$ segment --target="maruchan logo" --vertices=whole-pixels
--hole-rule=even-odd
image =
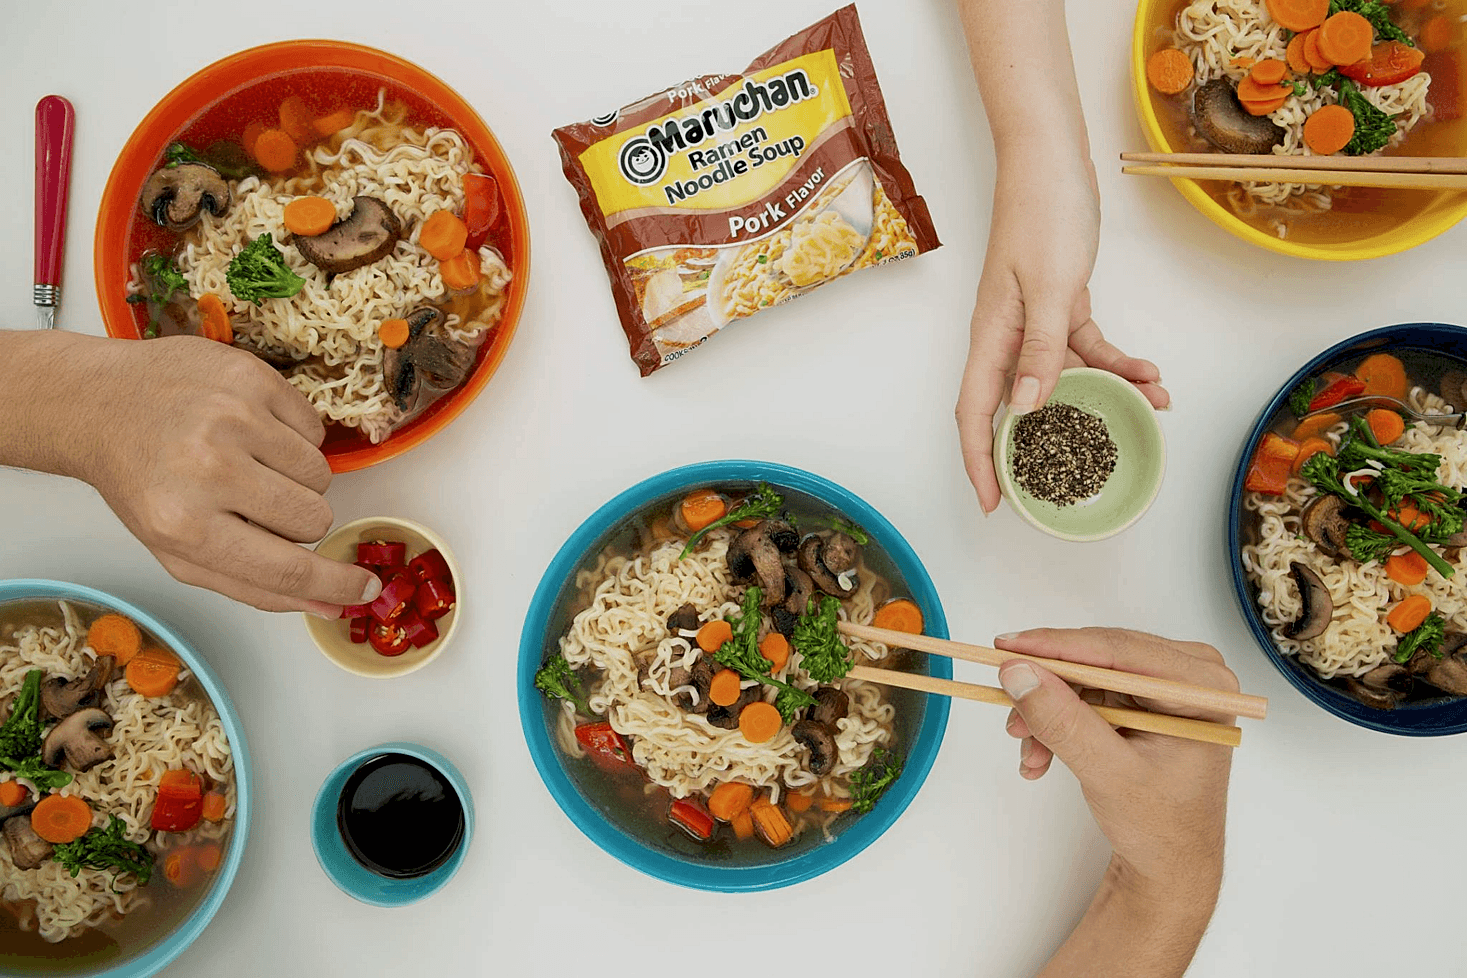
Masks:
[[[666,169],[667,159],[666,152],[645,136],[637,136],[625,143],[620,153],[618,163],[621,173],[628,181],[639,186],[648,186],[660,181]]]
[[[599,126],[609,126],[615,123],[619,117],[619,109],[608,113],[594,117],[590,120],[591,124]]]

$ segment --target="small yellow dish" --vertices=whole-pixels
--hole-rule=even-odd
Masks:
[[[1402,252],[1445,232],[1467,216],[1467,191],[1368,191],[1380,198],[1381,208],[1391,213],[1382,219],[1376,211],[1353,215],[1342,208],[1314,221],[1333,220],[1327,228],[1315,227],[1309,234],[1285,239],[1246,222],[1194,180],[1177,178],[1171,181],[1187,200],[1216,225],[1246,241],[1281,254],[1310,259],[1340,261],[1375,258]],[[1185,137],[1180,113],[1169,113],[1158,104],[1173,98],[1190,99],[1190,89],[1181,96],[1165,96],[1151,90],[1146,77],[1146,61],[1156,50],[1174,44],[1174,21],[1186,0],[1139,0],[1134,25],[1131,58],[1133,92],[1140,122],[1152,152],[1190,151],[1192,147],[1181,145]],[[1412,134],[1430,125],[1430,133],[1411,155],[1467,156],[1467,115],[1447,122],[1423,122]],[[1467,76],[1467,59],[1457,59],[1458,70]],[[1459,89],[1467,78],[1457,79]],[[1178,120],[1165,119],[1169,115],[1178,115]]]
[[[399,541],[406,544],[410,557],[435,548],[440,551],[452,575],[457,598],[453,610],[434,622],[440,637],[422,648],[411,648],[397,656],[382,656],[368,643],[351,643],[348,619],[330,621],[308,614],[302,616],[309,636],[326,658],[350,673],[368,678],[383,679],[405,675],[423,667],[439,655],[452,640],[461,616],[461,603],[464,593],[463,576],[451,550],[439,535],[418,523],[394,517],[367,517],[347,523],[333,531],[316,546],[316,552],[335,560],[354,562],[358,543],[376,541]]]

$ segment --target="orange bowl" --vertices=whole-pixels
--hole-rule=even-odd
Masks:
[[[478,114],[450,86],[415,64],[370,47],[333,40],[292,40],[256,47],[234,54],[203,68],[174,88],[151,110],[128,139],[110,175],[102,196],[95,239],[95,278],[104,324],[110,337],[139,340],[142,336],[133,307],[125,301],[135,243],[132,239],[142,188],[169,143],[223,101],[269,80],[294,73],[328,71],[340,77],[372,84],[380,82],[429,106],[468,141],[478,161],[498,183],[503,211],[494,232],[513,274],[502,316],[478,351],[475,367],[462,384],[376,445],[343,427],[331,427],[323,451],[335,473],[360,469],[392,458],[427,440],[457,417],[487,384],[505,356],[523,310],[529,276],[529,238],[527,218],[519,186],[503,149]]]

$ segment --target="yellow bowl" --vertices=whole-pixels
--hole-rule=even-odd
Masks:
[[[1467,215],[1467,191],[1369,190],[1365,200],[1378,199],[1380,205],[1358,215],[1331,210],[1309,232],[1285,239],[1246,222],[1195,180],[1175,179],[1171,181],[1193,206],[1223,229],[1244,240],[1278,253],[1310,259],[1341,261],[1374,258],[1402,252],[1443,233]],[[1169,112],[1164,103],[1173,98],[1154,92],[1147,83],[1145,69],[1147,58],[1160,48],[1172,45],[1175,19],[1188,0],[1139,0],[1134,27],[1131,60],[1133,88],[1139,119],[1152,152],[1186,151],[1185,113]],[[1422,123],[1413,134],[1412,155],[1467,156],[1467,115],[1448,122]],[[1459,86],[1467,79],[1459,49]],[[1454,6],[1467,6],[1464,0],[1447,0]]]
[[[421,648],[412,648],[395,657],[381,656],[370,644],[355,644],[350,641],[349,623],[346,619],[328,620],[308,614],[302,616],[311,639],[327,658],[348,672],[368,678],[392,678],[416,671],[438,656],[451,642],[460,620],[464,590],[463,576],[451,550],[440,536],[421,524],[395,517],[368,517],[344,524],[322,540],[315,549],[325,557],[350,563],[356,560],[357,543],[380,540],[406,542],[409,554],[414,556],[435,548],[441,552],[452,576],[457,599],[448,614],[434,622],[440,637]]]

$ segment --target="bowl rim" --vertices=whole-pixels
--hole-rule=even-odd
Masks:
[[[603,851],[630,867],[662,881],[711,892],[754,892],[784,887],[819,876],[858,855],[894,824],[915,797],[935,761],[950,716],[949,698],[929,694],[922,723],[907,754],[902,775],[873,810],[842,831],[835,841],[773,864],[754,867],[708,866],[657,852],[630,838],[588,804],[564,771],[545,727],[543,699],[532,680],[542,662],[545,633],[559,590],[591,545],[625,519],[628,513],[657,499],[690,487],[730,481],[767,481],[823,500],[870,531],[903,574],[926,618],[927,634],[947,638],[948,625],[936,588],[922,563],[900,532],[870,504],[832,481],[800,469],[776,463],[748,460],[721,460],[684,465],[644,479],[602,505],[575,530],[551,560],[530,604],[521,638],[516,676],[519,713],[527,748],[546,788],[572,823]],[[951,679],[951,660],[930,657],[930,675]]]
[[[1075,534],[1066,532],[1040,521],[1018,497],[1012,476],[1006,463],[1007,450],[1014,426],[1022,415],[1007,412],[999,423],[994,442],[995,471],[1004,500],[1026,523],[1056,538],[1070,542],[1098,542],[1115,536],[1134,525],[1148,512],[1158,496],[1165,479],[1167,463],[1167,452],[1165,434],[1156,410],[1134,384],[1109,371],[1091,367],[1071,367],[1063,370],[1059,377],[1083,376],[1109,386],[1111,390],[1122,392],[1119,396],[1136,400],[1144,407],[1149,428],[1155,432],[1159,456],[1157,473],[1146,502],[1127,520],[1110,529],[1090,534]]]
[[[305,55],[313,60],[311,67],[343,68],[380,75],[411,88],[450,118],[474,149],[477,161],[497,180],[516,261],[504,309],[479,362],[464,382],[400,431],[380,443],[328,448],[327,458],[333,472],[340,473],[368,467],[401,455],[442,431],[476,399],[502,364],[518,329],[526,302],[531,267],[528,216],[519,182],[504,149],[478,113],[457,91],[422,66],[368,45],[322,38],[303,38],[266,43],[233,53],[202,67],[177,84],[154,105],[128,137],[109,174],[99,202],[94,245],[94,280],[104,328],[112,338],[138,339],[135,321],[122,293],[127,279],[126,254],[122,247],[135,211],[133,205],[157,158],[159,146],[199,111],[252,80],[287,69],[263,66],[280,57]]]
[[[1299,243],[1267,234],[1245,222],[1215,200],[1194,179],[1172,178],[1171,182],[1188,202],[1220,228],[1247,242],[1283,255],[1314,260],[1337,261],[1367,260],[1404,252],[1446,232],[1467,216],[1467,194],[1455,205],[1430,214],[1422,214],[1393,229],[1358,240],[1328,246]],[[1139,0],[1132,33],[1131,78],[1134,102],[1144,135],[1152,152],[1174,152],[1162,129],[1153,106],[1145,72],[1146,50],[1152,14],[1165,0]]]
[[[308,637],[326,659],[350,674],[373,680],[399,678],[423,668],[439,656],[450,643],[457,631],[463,615],[463,604],[456,599],[448,626],[438,638],[420,650],[417,657],[402,655],[390,661],[395,668],[373,672],[357,668],[351,660],[339,657],[325,646],[316,634],[317,628],[335,626],[341,619],[327,621],[308,613],[300,614]],[[424,525],[402,517],[370,516],[352,520],[334,529],[314,546],[315,551],[345,535],[373,526],[402,528],[421,536],[441,552],[453,578],[456,595],[464,594],[464,577],[452,550],[442,536]]]
[[[1361,727],[1383,733],[1416,737],[1447,736],[1467,731],[1467,708],[1461,720],[1438,727],[1405,727],[1386,719],[1404,715],[1397,711],[1352,711],[1357,702],[1315,676],[1279,651],[1258,613],[1241,559],[1244,482],[1248,465],[1271,417],[1286,404],[1289,393],[1301,382],[1327,364],[1378,340],[1393,341],[1404,331],[1417,329],[1457,335],[1467,346],[1467,328],[1448,323],[1414,322],[1395,324],[1361,332],[1335,343],[1305,362],[1266,403],[1245,435],[1229,488],[1226,522],[1225,556],[1239,609],[1252,637],[1278,671],[1310,701],[1334,715]],[[1415,345],[1397,341],[1394,347],[1383,343],[1372,348],[1384,351]],[[1446,701],[1417,709],[1432,709],[1453,701]]]
[[[25,578],[0,581],[0,604],[31,600],[83,601],[127,614],[169,645],[191,669],[209,696],[229,742],[234,761],[236,800],[235,824],[229,850],[209,890],[187,917],[140,956],[121,961],[99,972],[87,972],[95,978],[148,978],[172,963],[198,938],[222,905],[238,873],[248,841],[252,810],[252,773],[247,742],[241,720],[225,688],[201,655],[173,628],[131,602],[95,588],[58,580]]]
[[[393,741],[360,750],[334,766],[322,782],[314,798],[310,818],[311,845],[319,866],[331,882],[345,894],[364,904],[386,908],[406,906],[438,893],[457,873],[465,862],[474,831],[474,805],[467,780],[458,768],[442,754],[422,745],[404,741]],[[398,753],[417,758],[437,768],[453,786],[462,804],[464,819],[463,835],[459,846],[443,864],[424,876],[408,879],[395,879],[379,876],[359,864],[347,849],[336,828],[337,797],[354,770],[367,760],[388,753]]]

